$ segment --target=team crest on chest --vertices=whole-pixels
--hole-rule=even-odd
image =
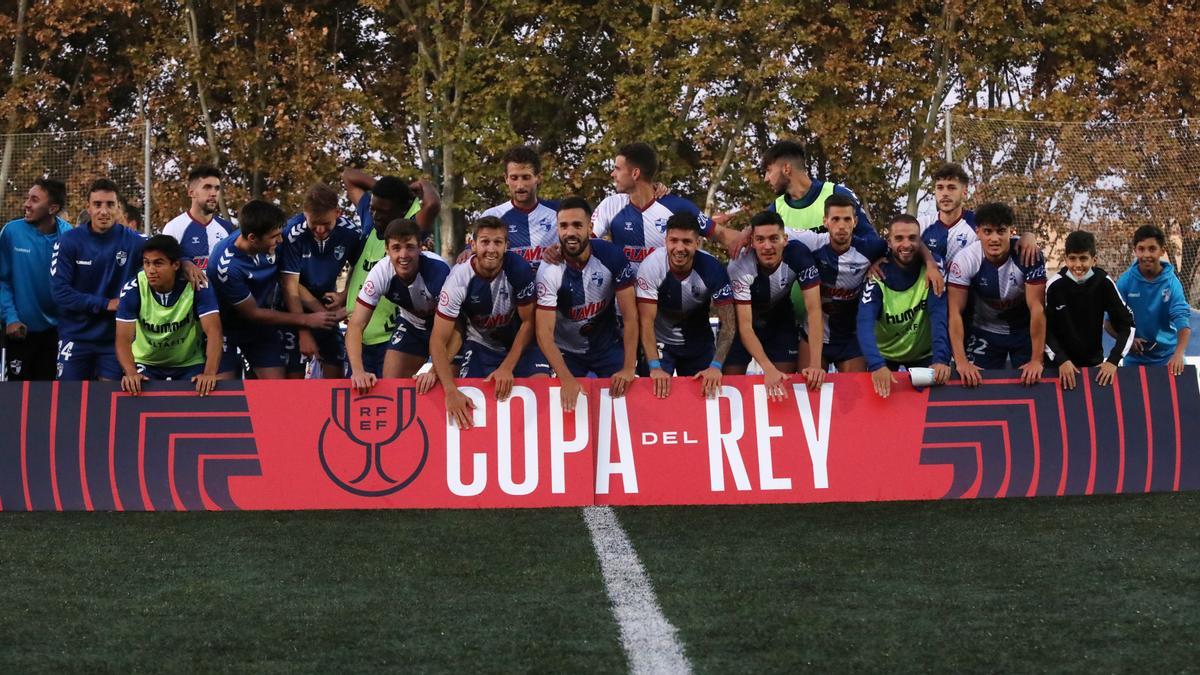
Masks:
[[[128,252],[121,250],[123,251],[117,251],[115,257],[117,265],[121,267],[125,266],[125,265],[128,260]]]

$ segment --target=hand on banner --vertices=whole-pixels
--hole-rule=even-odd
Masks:
[[[473,401],[459,390],[455,388],[446,392],[446,407],[449,420],[460,429],[466,430],[472,428],[473,412],[475,405]]]
[[[801,370],[801,376],[805,379],[807,388],[814,391],[820,389],[823,383],[827,373],[824,369],[814,366],[810,366]]]
[[[1183,353],[1176,353],[1168,362],[1168,368],[1171,375],[1177,376],[1183,373],[1186,365],[1185,359]]]
[[[1038,360],[1031,360],[1020,367],[1021,379],[1023,384],[1027,386],[1031,386],[1039,383],[1043,374],[1044,368],[1042,361]]]
[[[962,385],[971,388],[978,386],[981,382],[981,369],[976,366],[968,360],[961,362],[956,362],[956,366],[961,379]]]
[[[368,393],[373,386],[377,383],[378,379],[374,373],[366,372],[353,373],[351,377],[351,382],[353,390],[360,394]]]
[[[431,370],[414,376],[414,381],[417,394],[425,394],[432,390],[436,385],[438,381],[436,374]]]
[[[510,396],[513,384],[513,372],[511,368],[507,368],[500,366],[486,377],[484,381],[489,381],[493,383],[495,387],[495,394],[498,401],[506,401]]]
[[[1076,386],[1076,378],[1081,371],[1069,360],[1061,364],[1058,369],[1059,381],[1062,388],[1066,390],[1073,390]]]
[[[722,373],[718,368],[710,366],[710,367],[694,375],[692,379],[700,379],[702,382],[702,388],[703,394],[706,399],[711,399],[715,398],[720,390],[722,379]]]
[[[943,385],[947,383],[951,375],[951,369],[949,365],[940,363],[935,363],[931,365],[934,372],[934,382],[938,385]]]
[[[618,398],[623,396],[634,379],[636,379],[636,372],[634,368],[624,368],[613,375],[610,379],[610,393],[613,398]]]
[[[892,384],[897,383],[898,380],[890,369],[885,366],[871,372],[871,378],[875,391],[880,397],[885,399],[889,397]]]
[[[660,399],[664,399],[669,396],[672,377],[661,368],[652,368],[649,374],[653,385],[654,395]]]
[[[582,388],[577,379],[572,376],[565,376],[561,378],[561,385],[560,394],[562,407],[565,412],[574,412],[578,399],[582,394]]]
[[[131,374],[126,374],[122,377],[121,382],[122,390],[134,396],[138,396],[141,392],[141,386],[143,381],[148,380],[146,376],[140,373],[135,372]]]
[[[768,370],[764,370],[764,382],[769,401],[784,401],[787,397],[787,392],[784,384],[790,377],[790,375],[782,372],[773,366]]]
[[[1113,380],[1117,371],[1117,366],[1105,360],[1099,367],[1096,379],[1097,383],[1101,386],[1108,386]]]
[[[192,381],[196,386],[196,391],[198,395],[202,397],[207,395],[216,389],[218,379],[216,374],[200,374],[193,377]]]

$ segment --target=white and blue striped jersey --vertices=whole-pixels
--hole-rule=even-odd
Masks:
[[[704,236],[711,236],[714,229],[713,221],[702,214],[694,203],[674,195],[666,195],[650,204],[644,211],[632,204],[627,194],[617,194],[605,198],[592,214],[593,233],[595,237],[602,237],[607,233],[611,234],[611,241],[620,247],[624,255],[633,265],[635,270],[648,255],[665,244],[666,221],[675,213],[687,213],[697,218]]]
[[[631,264],[616,244],[593,238],[590,242],[591,256],[581,269],[565,261],[556,265],[544,264],[539,267],[536,276],[538,309],[558,312],[555,327],[555,341],[560,350],[576,354],[590,354],[602,352],[622,338],[615,305],[615,295],[618,290],[631,287],[636,282],[636,275]]]
[[[539,200],[538,204],[531,210],[520,208],[510,201],[484,211],[482,216],[493,216],[499,218],[508,226],[507,239],[508,250],[521,256],[536,270],[540,264],[545,249],[558,243],[557,228],[557,201]]]
[[[820,285],[820,277],[809,247],[794,239],[786,244],[780,265],[772,271],[762,269],[753,249],[747,248],[728,265],[733,301],[738,304],[748,304],[752,306],[755,326],[760,327],[788,327],[789,331],[795,323],[794,309],[790,297],[792,285],[798,282],[803,290]]]
[[[535,299],[535,277],[531,266],[519,255],[509,250],[505,255],[500,272],[491,279],[480,276],[475,269],[475,256],[454,266],[442,287],[436,311],[439,316],[455,321],[461,316],[466,318],[466,340],[476,342],[494,351],[505,352],[511,348],[520,323],[517,307],[531,304]]]
[[[968,289],[975,302],[972,327],[1001,335],[1025,334],[1029,332],[1030,315],[1025,296],[1026,285],[1046,284],[1046,273],[1044,261],[1040,255],[1033,266],[1022,265],[1017,249],[1018,239],[1010,240],[1010,251],[1007,260],[996,266],[983,255],[982,242],[977,241],[962,250],[951,265],[947,281],[952,286]]]
[[[373,309],[378,305],[381,298],[385,298],[397,306],[398,315],[419,330],[430,330],[430,321],[436,309],[441,290],[450,272],[450,267],[440,256],[423,250],[420,255],[417,272],[412,281],[406,282],[396,274],[390,258],[386,256],[375,264],[362,286],[356,299],[358,303]]]
[[[974,215],[972,211],[966,210],[957,223],[948,227],[940,219],[938,214],[923,217],[920,221],[921,239],[925,246],[947,265],[966,247],[978,240],[974,222]]]
[[[663,248],[655,251],[644,260],[637,273],[637,301],[658,304],[654,327],[657,342],[677,346],[713,341],[713,336],[709,316],[709,307],[729,303],[733,299],[729,276],[724,266],[713,256],[703,251],[696,251],[692,269],[685,277],[680,278],[670,270],[667,250]]]
[[[167,223],[163,229],[163,233],[176,239],[181,245],[183,258],[190,260],[201,270],[206,270],[211,253],[221,241],[236,231],[237,227],[230,222],[216,215],[207,226],[196,221],[186,211]]]
[[[873,232],[866,236],[852,235],[850,248],[840,255],[830,246],[828,233],[788,230],[789,239],[802,242],[810,249],[820,277],[825,336],[824,340],[827,344],[831,338],[844,339],[856,335],[858,304],[870,265],[888,252],[887,243]]]

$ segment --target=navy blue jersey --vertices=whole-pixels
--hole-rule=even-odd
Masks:
[[[636,295],[639,303],[656,303],[657,311],[654,325],[656,340],[662,344],[675,346],[704,344],[713,342],[713,334],[709,319],[710,306],[732,303],[733,298],[728,271],[716,258],[703,251],[696,251],[692,269],[682,279],[670,270],[667,249],[657,250],[645,259],[639,269]]]
[[[206,270],[210,254],[221,241],[237,230],[236,225],[216,215],[207,226],[194,220],[186,211],[164,225],[163,234],[171,236],[180,242],[183,258],[192,261],[199,269]]]
[[[545,249],[558,243],[557,228],[557,201],[540,200],[532,210],[526,210],[517,206],[510,201],[487,210],[481,215],[498,217],[508,226],[507,239],[508,251],[521,255],[536,270],[540,264]]]
[[[556,265],[542,264],[537,271],[537,301],[539,310],[557,311],[555,327],[555,342],[561,351],[583,355],[600,354],[622,340],[615,304],[615,295],[618,290],[631,287],[636,282],[636,275],[629,261],[616,244],[594,238],[590,242],[591,256],[581,269],[565,261]]]
[[[213,264],[208,267],[206,271],[211,285],[217,295],[223,327],[227,336],[238,339],[260,327],[242,316],[234,306],[251,298],[259,308],[274,309],[278,307],[279,295],[278,271],[275,253],[249,255],[235,246],[240,234],[234,233],[219,243],[212,253]]]
[[[531,304],[535,299],[535,279],[533,270],[527,261],[515,252],[507,251],[500,272],[490,279],[479,275],[475,267],[475,255],[462,263],[455,265],[442,287],[436,312],[449,320],[466,319],[466,339],[497,351],[505,351],[511,348],[520,324],[517,307]]]
[[[337,278],[345,266],[357,258],[363,240],[361,228],[341,215],[325,240],[317,240],[308,226],[303,214],[298,214],[290,219],[285,230],[286,235],[280,251],[280,271],[285,274],[297,274],[301,285],[319,299],[325,293],[335,291]]]
[[[59,336],[62,341],[113,342],[115,338],[115,312],[106,310],[109,300],[118,298],[124,285],[140,271],[145,240],[142,235],[117,223],[104,234],[97,234],[90,225],[76,228],[63,233],[55,245],[50,268],[53,297],[59,308]]]

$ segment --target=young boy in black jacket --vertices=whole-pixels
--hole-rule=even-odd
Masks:
[[[1065,389],[1074,389],[1080,368],[1100,366],[1095,382],[1106,387],[1112,380],[1118,365],[1133,344],[1133,315],[1120,296],[1115,283],[1103,269],[1095,266],[1095,237],[1090,233],[1079,230],[1068,235],[1065,246],[1065,265],[1046,285],[1046,352],[1048,360],[1058,367],[1060,382]],[[1105,359],[1101,342],[1104,326],[1106,313],[1116,336],[1116,343]]]

